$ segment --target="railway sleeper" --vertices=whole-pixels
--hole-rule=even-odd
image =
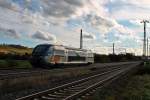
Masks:
[[[60,90],[56,92],[53,93],[56,94],[63,94],[64,95],[65,94],[67,96],[75,92],[70,92],[68,95],[68,90],[64,89],[66,90]]]
[[[58,95],[62,95],[67,96],[69,95],[64,95],[64,93],[59,92],[55,92],[51,94]]]
[[[72,91],[67,90],[63,91],[59,91],[58,93],[62,94],[66,96],[68,96],[76,92],[79,92],[77,91]]]
[[[65,89],[63,90],[67,92],[68,92],[72,91],[70,92],[77,92],[82,89],[79,88],[80,89],[76,88],[73,89],[67,88]],[[83,89],[85,88],[81,88]]]
[[[58,98],[49,97],[47,96],[42,96],[41,99],[38,100],[58,100]]]
[[[74,87],[72,88],[73,87],[67,88],[73,90],[79,89],[83,89],[87,86],[82,86],[78,87]]]
[[[62,98],[66,97],[66,96],[53,94],[48,94],[48,96],[58,98]]]

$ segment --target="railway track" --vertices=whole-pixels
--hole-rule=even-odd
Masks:
[[[0,71],[0,79],[4,79],[15,78],[23,77],[27,77],[31,75],[37,75],[44,74],[50,72],[50,70],[42,69],[34,69],[30,70],[22,70],[24,71],[20,70],[21,71],[18,70],[10,72],[8,70],[8,74],[6,69],[4,73],[4,71]]]
[[[29,96],[22,97],[15,100],[79,100],[84,99],[89,95],[95,91],[97,90],[95,89],[101,88],[107,84],[108,84],[112,81],[124,74],[136,66],[140,64],[141,63],[131,63],[127,65],[129,66],[123,67],[124,66],[116,67],[114,69],[106,71],[102,73],[96,73],[96,74],[82,79],[65,84],[49,89],[44,91],[29,95]]]
[[[31,75],[37,75],[49,73],[51,70],[52,70],[54,69],[49,70],[50,69],[32,69],[30,70],[0,70],[0,79],[5,79],[14,78],[23,77],[27,77]],[[121,62],[119,63],[109,63],[97,64],[89,65],[89,68],[95,67],[96,68],[100,68],[101,70],[112,69],[114,67],[116,67],[122,65],[127,65],[132,63],[136,63],[134,62]],[[81,66],[79,67],[83,67],[85,66]],[[72,68],[74,67],[69,67]],[[63,68],[65,68],[64,66]],[[67,66],[66,68],[68,68]]]

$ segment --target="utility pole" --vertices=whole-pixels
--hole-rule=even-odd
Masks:
[[[127,51],[125,47],[125,54],[127,54]]]
[[[149,46],[149,55],[150,53],[150,44]],[[149,58],[149,57],[148,56],[148,58]]]
[[[80,49],[84,48],[83,47],[83,37],[82,30],[81,28],[80,35]]]
[[[146,24],[150,22],[148,20],[144,20],[140,22],[143,23],[144,23],[144,35],[143,48],[143,56],[145,60],[146,54]]]
[[[113,55],[115,55],[115,46],[114,48],[115,44],[113,42]]]
[[[149,55],[149,42],[148,44],[149,41],[147,37],[147,58]]]

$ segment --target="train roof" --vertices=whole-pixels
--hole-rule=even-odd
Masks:
[[[43,46],[41,45],[50,46],[54,46],[51,44],[40,44],[36,46]]]
[[[40,47],[40,45],[53,46],[60,46],[65,48],[66,49],[74,50],[85,51],[92,51],[90,50],[89,50],[77,48],[66,46],[61,45],[49,44],[39,44]]]

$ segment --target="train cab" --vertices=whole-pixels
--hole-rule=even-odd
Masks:
[[[50,59],[52,57],[53,53],[53,46],[52,45],[42,44],[43,45],[39,45],[35,47],[32,53],[32,56],[30,61],[33,67],[40,67],[44,65],[47,66],[48,62],[49,64],[48,59]]]

